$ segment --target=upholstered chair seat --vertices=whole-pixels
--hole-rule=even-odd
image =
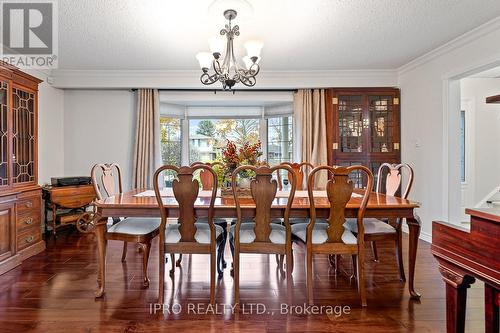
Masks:
[[[380,234],[394,234],[397,232],[396,229],[389,224],[381,220],[374,218],[363,218],[364,231],[365,235]],[[358,233],[358,229],[357,220],[354,218],[347,218],[345,224],[344,222],[344,227],[354,233]]]
[[[294,217],[296,218],[289,218],[289,223],[290,225],[300,223],[307,223],[309,222],[309,218],[298,218]],[[281,224],[285,223],[283,218],[274,218],[270,221],[272,221],[272,223]]]
[[[239,239],[241,244],[246,244],[254,242],[256,237],[254,232],[255,224],[254,222],[247,222],[241,224],[240,231],[240,237]],[[286,231],[285,226],[275,223],[270,224],[271,228],[271,233],[269,237],[271,243],[276,244],[286,244]],[[232,225],[229,230],[230,237],[234,237],[235,231],[235,225]]]
[[[327,230],[330,224],[324,223],[315,223],[312,233],[312,244],[322,244],[326,242],[328,238]],[[299,223],[291,226],[292,234],[299,238],[304,242],[306,242],[306,230],[309,223]],[[343,244],[357,244],[357,239],[350,230],[345,229],[341,237]]]
[[[210,244],[210,228],[208,222],[196,222],[194,224],[196,228],[195,239],[198,243],[205,244]],[[167,224],[165,230],[165,243],[178,243],[181,239],[181,235],[179,229],[180,224]],[[214,225],[216,234],[215,239],[219,238],[219,237],[223,232],[223,228],[218,225]]]
[[[161,218],[126,218],[108,228],[108,233],[113,233],[131,235],[144,235],[155,232],[159,227],[161,222]]]

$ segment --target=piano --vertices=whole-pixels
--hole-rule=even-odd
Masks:
[[[466,209],[466,213],[471,216],[470,230],[443,222],[433,222],[432,235],[432,253],[439,263],[439,270],[446,285],[446,317],[448,333],[464,333],[467,290],[476,279],[482,280],[485,284],[485,333],[499,333],[500,277],[500,208],[479,208],[477,209]]]

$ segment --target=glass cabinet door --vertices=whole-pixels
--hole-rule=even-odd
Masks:
[[[13,142],[13,154],[12,158],[13,168],[13,183],[16,184],[31,182],[35,182],[35,151],[36,147],[35,136],[35,93],[20,88],[14,87],[12,96],[13,126],[12,132]]]
[[[8,82],[0,80],[0,187],[7,186],[9,185],[9,164],[8,160],[9,152],[9,134],[8,125],[9,113],[8,86]]]
[[[379,153],[388,153],[393,151],[396,140],[394,140],[395,132],[395,115],[393,101],[393,96],[385,95],[368,95],[369,111],[369,116],[371,125],[370,128],[370,152]]]
[[[364,151],[363,136],[363,96],[359,95],[341,95],[338,99],[338,115],[339,151],[343,153],[361,153]]]

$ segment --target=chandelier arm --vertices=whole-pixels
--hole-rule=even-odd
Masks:
[[[217,60],[219,59],[214,59],[212,65],[214,70],[217,75],[222,75],[223,73],[223,69],[222,69],[219,61]]]
[[[258,65],[257,64],[253,64],[248,70],[240,69],[239,70],[239,75],[247,78],[254,77],[258,74],[260,69]]]
[[[241,83],[242,83],[246,86],[251,87],[255,85],[256,83],[256,78],[253,76],[245,77],[247,76],[241,76],[240,74],[239,78]]]
[[[200,81],[205,85],[210,85],[218,81],[219,79],[219,75],[216,73],[212,75],[208,74],[208,72],[204,72],[200,77]]]

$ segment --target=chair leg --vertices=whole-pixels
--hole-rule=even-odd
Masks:
[[[182,254],[183,253],[179,254],[179,259],[176,261],[175,266],[177,267],[181,267],[182,258]]]
[[[285,255],[279,255],[278,267],[280,271],[280,272],[283,276],[285,273],[284,267],[285,261]]]
[[[225,247],[227,240],[228,235],[227,228],[228,225],[227,222],[225,223],[221,223],[220,225],[222,226],[223,230],[223,234],[221,246],[222,252],[221,259],[222,269],[225,269],[227,266],[227,264],[224,257],[224,253]]]
[[[292,287],[293,289],[292,280],[293,259],[293,257],[292,250],[290,249],[286,255],[286,269],[287,289],[287,295],[288,303],[292,305]]]
[[[160,244],[159,255],[159,289],[158,302],[159,304],[163,304],[164,300],[164,285],[165,265],[165,251],[163,248],[162,244]]]
[[[215,284],[216,264],[216,246],[213,246],[213,249],[210,254],[210,303],[211,305],[215,304]]]
[[[358,273],[357,272],[357,257],[356,255],[352,255],[352,272],[351,279],[357,277]]]
[[[127,249],[128,245],[127,242],[123,242],[123,248],[121,261],[122,263],[126,261]]]
[[[402,252],[402,233],[401,228],[398,228],[395,242],[396,252],[396,258],[398,266],[400,278],[401,281],[406,281],[404,269],[403,257]]]
[[[329,263],[331,267],[333,267],[334,274],[337,275],[338,271],[338,255],[334,254],[336,255],[328,255]]]
[[[306,253],[306,277],[307,297],[309,305],[313,305],[313,275],[312,273],[313,269],[312,264],[313,266],[313,256],[311,251],[307,250]]]
[[[174,276],[175,268],[175,254],[173,253],[170,254],[171,264],[171,268],[169,273],[172,277]]]
[[[149,287],[150,279],[149,281],[147,269],[148,271],[148,265],[149,257],[151,246],[151,239],[148,243],[141,244],[143,255],[143,273],[144,279],[143,283],[144,287]]]
[[[238,310],[240,307],[239,305],[240,301],[240,297],[239,293],[240,289],[239,282],[239,260],[240,258],[239,249],[235,248],[234,250],[233,263],[233,279],[235,295],[235,306]]]
[[[377,246],[375,241],[372,241],[371,244],[372,251],[374,259],[372,259],[376,262],[378,262],[379,261],[378,256]]]
[[[217,243],[217,258],[216,263],[218,276],[220,279],[223,275],[224,263],[224,255],[225,241],[223,236],[220,236],[221,240]]]
[[[366,307],[367,306],[366,297],[365,278],[364,269],[364,253],[363,249],[361,249],[358,254],[357,259],[357,264],[358,288],[360,296],[361,301],[361,305],[362,307]]]
[[[232,268],[230,272],[231,276],[235,277],[234,276],[234,260],[235,256],[234,249],[234,239],[231,234],[230,236],[229,234],[229,241],[230,249],[232,257]]]

